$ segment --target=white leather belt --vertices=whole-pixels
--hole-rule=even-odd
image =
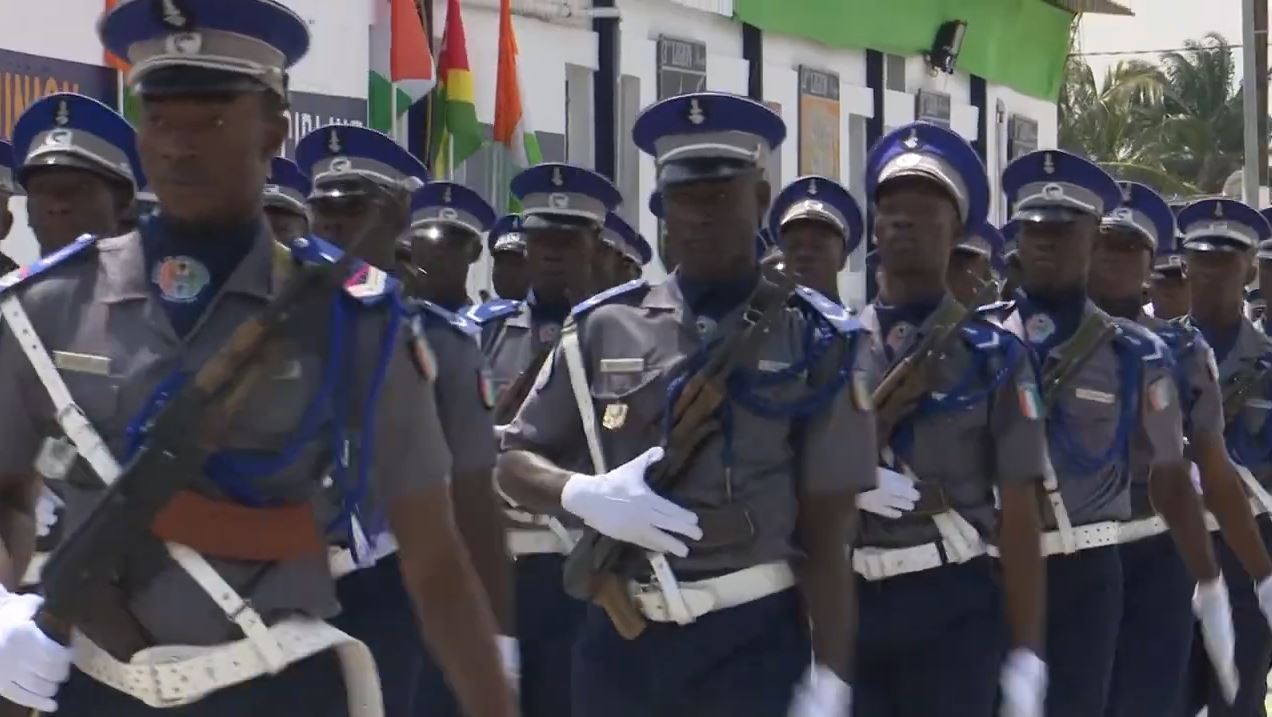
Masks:
[[[788,563],[783,560],[754,566],[718,577],[700,581],[679,583],[679,590],[685,601],[692,620],[710,613],[750,603],[795,586],[795,577]],[[629,591],[642,614],[648,619],[655,622],[678,622],[673,616],[663,592],[658,585],[650,585],[630,582]]]
[[[1120,543],[1120,524],[1111,520],[1097,523],[1075,526],[1069,529],[1069,536],[1064,536],[1061,531],[1053,531],[1042,534],[1042,556],[1049,556],[1061,554],[1070,554],[1084,550],[1111,546]],[[1071,538],[1073,549],[1066,550],[1066,537]]]
[[[32,587],[40,584],[41,574],[43,568],[49,557],[47,553],[37,553],[33,555],[20,584],[21,587]]]
[[[947,546],[945,553],[938,543],[928,543],[906,548],[888,549],[873,547],[858,547],[850,550],[854,571],[870,582],[902,575],[924,571],[940,567],[947,564],[958,564],[957,561],[947,560],[944,556],[950,554]],[[971,555],[967,556],[967,560],[991,553],[979,542]]]
[[[77,632],[73,638],[74,664],[85,674],[154,708],[170,708],[194,703],[214,692],[274,673],[249,639],[211,647],[163,646],[145,649],[135,654],[128,663],[121,662]],[[383,717],[382,695],[374,658],[365,645],[324,622],[311,619],[296,618],[282,621],[268,629],[290,665],[329,649],[337,650],[342,669],[350,717]]]
[[[567,555],[571,548],[560,539],[554,532],[544,529],[511,529],[506,532],[507,549],[514,557],[530,555],[554,554]],[[578,540],[582,531],[572,530],[568,532],[572,539],[571,545]]]
[[[1164,534],[1169,529],[1164,520],[1159,516],[1136,520],[1119,524],[1119,542],[1123,544],[1135,542],[1139,540]]]

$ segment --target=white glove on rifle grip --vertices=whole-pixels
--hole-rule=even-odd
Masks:
[[[1000,677],[1000,685],[1002,694],[1001,717],[1043,717],[1044,708],[1048,679],[1047,665],[1032,651],[1024,648],[1016,648],[1011,651],[1004,662]]]
[[[48,537],[58,520],[57,511],[65,505],[63,500],[44,484],[38,499],[35,512],[36,524],[36,534],[38,538]]]
[[[668,533],[675,533],[693,540],[701,540],[702,534],[696,514],[654,493],[645,481],[647,468],[663,458],[663,448],[655,447],[607,473],[595,476],[575,474],[566,482],[561,495],[561,506],[603,535],[653,551],[685,557],[689,551],[685,543]]]
[[[852,688],[826,666],[814,663],[809,669],[802,680],[796,687],[787,717],[846,717],[851,714]]]
[[[10,594],[0,586],[0,698],[42,712],[54,712],[57,708],[55,697],[60,687],[69,677],[72,661],[72,650],[48,638],[32,620],[44,601],[40,596]]]
[[[1197,584],[1193,599],[1193,610],[1200,623],[1204,645],[1226,703],[1233,704],[1239,687],[1239,678],[1234,658],[1235,646],[1235,634],[1232,619],[1229,595],[1223,577],[1219,576],[1212,581]]]
[[[877,487],[857,495],[856,502],[859,509],[887,518],[894,519],[899,518],[904,513],[914,509],[921,496],[913,480],[905,475],[880,466],[877,470]]]
[[[510,687],[514,692],[519,692],[519,687],[521,675],[521,666],[519,642],[517,638],[504,635],[496,635],[496,644],[500,654],[501,665]]]

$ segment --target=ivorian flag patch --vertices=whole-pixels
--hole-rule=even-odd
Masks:
[[[437,373],[436,357],[426,340],[421,336],[414,336],[410,341],[411,355],[417,369],[426,380],[433,381]]]
[[[1173,379],[1169,377],[1161,377],[1152,382],[1148,390],[1149,406],[1155,411],[1160,411],[1166,409],[1173,403],[1175,394],[1175,384]]]
[[[1039,420],[1043,414],[1043,405],[1037,385],[1033,381],[1017,383],[1018,404],[1022,415],[1029,420]]]
[[[489,374],[486,370],[480,369],[476,371],[479,396],[484,407],[489,410],[494,408],[496,401],[496,394],[494,386]]]

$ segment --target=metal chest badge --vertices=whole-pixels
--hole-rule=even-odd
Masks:
[[[478,392],[483,406],[488,410],[493,409],[496,403],[496,392],[488,371],[484,369],[478,369],[477,374]]]
[[[1161,377],[1156,380],[1149,386],[1148,393],[1149,404],[1153,411],[1159,412],[1167,408],[1173,403],[1175,394],[1175,380],[1171,377]]]
[[[852,379],[852,397],[855,407],[860,411],[868,411],[873,410],[873,396],[868,377],[864,371],[854,371]]]
[[[622,428],[626,421],[628,413],[628,405],[624,403],[619,402],[607,405],[602,418],[602,424],[605,429],[613,431]]]
[[[166,258],[156,265],[152,275],[152,280],[159,289],[164,300],[176,303],[189,303],[197,300],[204,290],[211,282],[210,270],[201,262],[189,256],[174,256]]]
[[[436,357],[431,347],[422,335],[417,334],[411,338],[411,355],[417,369],[426,380],[433,381],[437,374],[437,366]]]
[[[544,323],[538,327],[537,336],[540,343],[546,345],[554,344],[560,336],[561,328],[560,324],[552,323]]]
[[[1026,338],[1030,343],[1039,344],[1043,343],[1055,333],[1056,327],[1054,320],[1046,314],[1040,313],[1029,317],[1025,323],[1025,330]]]

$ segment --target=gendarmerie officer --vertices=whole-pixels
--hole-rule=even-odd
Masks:
[[[982,222],[980,226],[968,232],[955,246],[951,253],[946,280],[951,295],[958,301],[966,306],[978,303],[989,285],[999,288],[997,275],[1001,273],[1004,261],[1002,256],[1005,241],[1000,231],[989,222]]]
[[[837,278],[863,235],[863,215],[855,200],[843,186],[826,177],[808,176],[797,179],[782,190],[774,201],[768,216],[768,233],[773,238],[799,282],[842,305]]]
[[[520,214],[508,214],[498,220],[487,234],[487,248],[492,257],[491,284],[498,298],[511,301],[523,301],[527,298],[530,287],[530,276],[525,239],[520,229]]]
[[[857,496],[863,527],[853,555],[861,611],[858,650],[857,715],[992,715],[1001,687],[1004,716],[1041,716],[1048,671],[1043,661],[1043,580],[1036,492],[1049,468],[1038,379],[1022,340],[983,318],[972,318],[941,346],[932,366],[913,368],[930,376],[916,406],[883,443],[878,488]],[[951,330],[969,310],[957,301],[945,283],[952,249],[984,223],[990,190],[983,166],[972,147],[957,134],[934,125],[915,122],[883,137],[866,159],[866,191],[873,204],[874,233],[888,288],[888,301],[877,300],[862,312],[862,323],[872,331],[870,369],[877,382],[915,350],[927,336]],[[989,543],[1000,545],[1001,562],[990,558]]]
[[[476,327],[460,316],[429,302],[413,302],[407,309],[419,315],[416,326],[430,350],[415,356],[434,378],[437,411],[451,459],[450,487],[455,517],[447,522],[458,526],[476,572],[497,604],[496,616],[501,622],[500,651],[507,666],[517,653],[506,614],[507,569],[490,476],[494,461],[493,425],[490,420],[490,396],[475,339]],[[297,142],[297,163],[308,170],[314,185],[308,202],[316,230],[339,247],[355,241],[367,217],[378,212],[385,231],[357,250],[371,265],[389,271],[398,268],[397,247],[410,230],[409,204],[419,213],[419,229],[432,232],[441,215],[459,217],[459,211],[445,202],[447,184],[430,191],[425,166],[386,135],[364,127],[330,126],[315,130]],[[367,643],[380,666],[387,714],[396,715],[411,712],[417,677],[426,658],[413,625],[413,606],[401,583],[407,567],[394,553],[397,547],[383,520],[387,506],[373,494],[362,499],[348,529],[336,538],[344,548],[333,561],[333,572],[342,576],[336,587],[344,610],[334,623]],[[377,191],[391,192],[395,199],[388,211],[376,205]],[[469,233],[482,226],[467,211],[462,231]],[[430,645],[439,664],[446,665],[445,658]],[[424,197],[420,203],[411,205],[411,194]]]
[[[1115,207],[1122,196],[1114,180],[1092,162],[1059,150],[1040,150],[1014,160],[1004,172],[1002,183],[1019,224],[1018,245],[1023,284],[1015,302],[1005,305],[1005,327],[1024,339],[1035,355],[1042,377],[1042,399],[1047,408],[1048,446],[1055,473],[1045,480],[1043,551],[1047,558],[1047,715],[1096,715],[1104,713],[1122,609],[1122,571],[1118,546],[1120,522],[1131,518],[1127,451],[1140,451],[1140,464],[1159,474],[1188,474],[1182,451],[1181,413],[1168,350],[1160,339],[1131,321],[1108,316],[1087,298],[1087,277],[1092,246],[1105,207]]]
[[[119,232],[121,219],[131,210],[138,181],[142,174],[136,152],[136,135],[130,124],[115,111],[92,98],[72,93],[57,93],[35,102],[26,109],[14,127],[14,175],[27,197],[28,220],[43,255],[48,255],[70,244],[84,234],[110,236]]]
[[[417,296],[454,313],[465,312],[473,303],[466,291],[470,267],[481,256],[483,236],[495,222],[494,210],[472,189],[450,182],[433,182],[416,192],[412,198],[412,219],[408,240],[410,263],[421,270]]]
[[[1167,320],[1171,320],[1186,316],[1189,312],[1191,300],[1182,244],[1182,237],[1178,232],[1172,237],[1162,239],[1154,256],[1152,272],[1148,286],[1149,303],[1145,310],[1155,317]]]
[[[74,653],[44,637],[31,620],[41,598],[5,596],[0,616],[0,693],[11,701],[68,715],[380,715],[373,661],[364,646],[320,621],[338,610],[319,523],[312,506],[334,455],[349,455],[352,479],[371,484],[385,502],[422,627],[441,653],[470,713],[503,717],[513,713],[494,642],[494,625],[452,525],[447,476],[451,468],[427,377],[410,355],[424,344],[395,333],[392,284],[379,272],[363,266],[345,288],[291,309],[277,354],[231,416],[200,475],[165,507],[150,528],[154,538],[101,591],[81,620]],[[29,557],[30,505],[14,498],[33,488],[34,468],[48,470],[51,444],[66,444],[55,416],[85,415],[105,443],[88,439],[83,424],[67,432],[92,470],[75,468],[66,521],[73,531],[119,465],[149,440],[150,422],[169,397],[240,325],[265,307],[297,263],[333,261],[309,239],[276,249],[260,207],[268,164],[286,137],[286,72],[308,49],[305,21],[279,4],[258,0],[146,0],[121,3],[98,26],[107,49],[133,61],[128,80],[141,105],[138,151],[162,206],[130,235],[80,241],[32,266],[3,299],[8,323],[27,317],[48,353],[0,331],[0,419],[5,439],[0,454],[0,480],[7,499],[0,524],[9,563],[19,570]],[[358,403],[359,412],[335,410],[335,393]],[[342,375],[323,370],[338,360],[348,370]]]
[[[1263,330],[1263,321],[1267,307],[1267,303],[1262,291],[1258,286],[1247,288],[1245,295],[1245,304],[1246,316],[1261,330]]]
[[[1272,506],[1267,490],[1272,484],[1272,421],[1267,420],[1272,408],[1272,383],[1267,372],[1272,363],[1272,342],[1242,315],[1242,289],[1252,276],[1256,244],[1272,236],[1272,228],[1255,210],[1235,200],[1212,199],[1195,202],[1182,209],[1176,218],[1184,239],[1185,262],[1191,290],[1191,311],[1185,324],[1201,332],[1214,354],[1225,423],[1224,440],[1257,513],[1256,522],[1264,547],[1272,550],[1272,527],[1268,513]],[[1188,704],[1192,711],[1207,705],[1210,717],[1260,715],[1266,692],[1266,676],[1272,653],[1272,636],[1267,625],[1272,618],[1272,579],[1264,574],[1267,567],[1247,534],[1238,541],[1219,514],[1213,498],[1206,497],[1225,531],[1214,543],[1232,601],[1232,615],[1236,633],[1236,663],[1241,687],[1231,705],[1225,704],[1224,685],[1197,650],[1195,673],[1205,678],[1205,684]]]
[[[6,238],[13,224],[14,218],[8,206],[9,201],[18,190],[13,177],[13,152],[11,143],[0,140],[0,240]],[[18,268],[18,264],[5,254],[0,253],[0,276]]]
[[[598,235],[598,242],[591,254],[592,266],[591,270],[592,284],[592,293],[602,292],[621,284],[620,276],[625,273],[623,269],[625,261],[622,239],[605,231],[605,224],[602,224],[601,231]],[[607,214],[606,221],[610,219]]]
[[[602,229],[602,237],[620,251],[620,261],[615,273],[616,280],[615,285],[638,279],[642,276],[643,268],[652,258],[652,249],[646,240],[616,212],[610,212]]]
[[[271,161],[263,196],[265,214],[275,238],[284,242],[309,235],[309,214],[306,202],[312,190],[311,182],[296,163],[284,157],[275,157]]]
[[[1175,474],[1150,476],[1140,451],[1131,449],[1131,520],[1120,526],[1124,605],[1107,714],[1111,717],[1170,714],[1184,697],[1176,676],[1186,675],[1193,633],[1192,597],[1197,573],[1212,573],[1212,545],[1205,537],[1202,510],[1190,478]],[[1145,314],[1140,290],[1146,281],[1159,240],[1168,241],[1176,234],[1174,216],[1164,199],[1143,184],[1121,182],[1122,201],[1105,214],[1094,247],[1089,277],[1090,294],[1096,305],[1113,316],[1134,320],[1163,339],[1172,352],[1190,460],[1209,501],[1228,533],[1237,536],[1262,575],[1272,568],[1258,538],[1238,477],[1226,456],[1219,388],[1215,380],[1211,350],[1196,331]],[[1214,609],[1224,631],[1229,620],[1222,604]],[[1200,597],[1216,590],[1205,583],[1196,589]]]
[[[618,204],[621,196],[607,179],[586,169],[560,164],[544,164],[525,170],[514,177],[510,188],[522,204],[521,231],[526,240],[532,289],[526,302],[494,300],[469,311],[482,327],[481,342],[500,402],[514,400],[503,395],[517,385],[526,386],[555,344],[573,303],[590,295],[592,256],[605,218]],[[565,593],[562,583],[563,558],[577,538],[577,521],[560,516],[537,515],[518,505],[509,510],[508,546],[515,559],[516,615],[522,654],[521,705],[526,717],[570,715],[571,661],[577,630],[584,616],[584,604]]]
[[[601,608],[590,607],[575,654],[573,714],[577,717],[761,715],[843,715],[849,712],[854,584],[844,550],[855,523],[854,495],[874,485],[874,431],[863,375],[856,374],[858,324],[841,307],[805,288],[802,307],[785,307],[785,293],[769,295],[778,319],[734,375],[716,415],[720,430],[707,436],[666,496],[655,495],[645,481],[647,469],[661,459],[669,407],[706,351],[754,319],[758,270],[754,239],[770,197],[761,167],[786,134],[780,117],[759,103],[735,95],[700,93],[670,98],[643,111],[633,130],[637,146],[653,156],[678,270],[660,283],[633,282],[576,306],[560,345],[505,434],[497,476],[504,491],[531,509],[575,516],[599,532],[653,553],[619,574],[627,596],[649,623],[636,639],[624,639]]]

